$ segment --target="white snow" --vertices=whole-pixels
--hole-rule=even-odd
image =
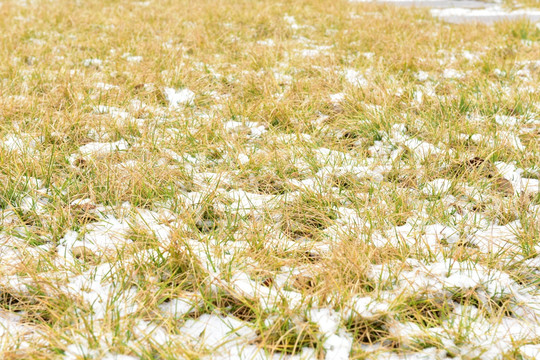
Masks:
[[[517,125],[521,123],[520,119],[514,116],[502,115],[503,114],[499,114],[495,115],[495,120],[497,124],[504,126],[512,127]]]
[[[415,156],[421,161],[425,159],[431,155],[443,154],[448,153],[452,153],[452,150],[445,150],[438,147],[425,141],[419,140],[406,134],[406,128],[404,124],[395,124],[392,128],[390,137],[393,142],[397,144],[403,145],[407,147],[414,152]]]
[[[317,46],[313,46],[310,48],[299,51],[299,54],[304,57],[316,57],[320,55],[325,53],[333,47],[331,46],[324,45],[321,45]]]
[[[1,146],[8,151],[23,154],[32,154],[34,151],[37,144],[37,141],[26,134],[17,135],[13,134],[7,134],[4,138],[0,143],[0,147]]]
[[[165,96],[167,100],[172,108],[179,108],[184,106],[193,105],[195,98],[195,93],[189,89],[186,88],[180,89],[167,88],[164,89]]]
[[[159,305],[159,309],[165,314],[169,315],[175,318],[180,318],[187,314],[195,311],[199,307],[203,305],[202,299],[198,296],[192,293],[185,293],[183,297],[173,298],[168,301],[163,303]]]
[[[367,80],[362,73],[357,70],[353,69],[346,69],[344,72],[344,77],[347,82],[354,86],[358,87],[362,87],[368,85],[368,81]]]
[[[516,194],[524,193],[533,195],[540,192],[540,183],[538,179],[524,178],[522,176],[524,170],[518,167],[513,163],[496,162],[495,165],[499,172],[499,174],[511,183],[513,187]]]
[[[60,254],[65,256],[67,250],[71,250],[74,246],[81,246],[96,254],[101,254],[110,251],[120,250],[127,243],[129,234],[131,227],[127,222],[119,220],[111,215],[106,215],[104,220],[86,225],[84,236],[80,236],[75,232],[71,231],[66,233],[61,243],[65,248],[59,247],[58,250]]]
[[[461,72],[454,69],[445,69],[443,72],[442,76],[446,79],[460,79],[464,77],[465,75],[465,74]]]
[[[338,313],[331,309],[323,308],[319,309],[311,309],[309,312],[310,318],[312,322],[318,325],[320,333],[320,337],[323,342],[323,347],[325,350],[325,359],[332,360],[349,359],[349,354],[352,348],[353,339],[351,335],[347,333],[344,329],[340,328],[341,318]]]
[[[19,336],[31,333],[31,332],[36,331],[22,322],[21,316],[11,312],[0,310],[0,349],[10,345],[13,346],[17,341]]]
[[[283,18],[285,22],[289,25],[291,29],[296,30],[300,29],[301,27],[297,22],[294,16],[293,16],[286,14]]]
[[[123,139],[116,142],[100,143],[102,142],[92,142],[84,145],[79,148],[79,153],[84,156],[89,155],[105,155],[117,151],[124,151],[128,149],[130,145]]]
[[[334,94],[331,94],[330,97],[330,101],[335,105],[339,105],[345,98],[345,93],[338,93]]]
[[[121,56],[127,60],[125,61],[136,63],[142,62],[143,58],[142,56],[132,55],[128,53],[126,53]]]
[[[104,62],[100,59],[95,58],[93,59],[86,59],[83,61],[83,65],[86,67],[94,66],[98,66],[102,64]]]
[[[477,9],[463,8],[457,7],[453,8],[431,9],[431,14],[444,20],[457,23],[474,21],[485,22],[490,22],[504,20],[508,20],[525,18],[536,19],[540,18],[540,10],[528,9],[508,10],[498,5],[491,5],[484,8]]]
[[[433,180],[428,183],[423,187],[422,192],[427,195],[433,196],[438,195],[442,195],[446,193],[450,190],[452,186],[452,182],[446,179],[437,179]]]
[[[429,74],[426,72],[422,71],[418,71],[415,75],[416,79],[420,81],[425,81],[429,79]]]
[[[273,47],[271,46],[275,46],[275,41],[273,39],[269,38],[270,39],[260,40],[259,40],[255,42],[259,45]]]
[[[187,335],[194,341],[210,348],[215,348],[221,345],[226,345],[226,347],[230,347],[232,343],[236,343],[241,342],[246,343],[256,338],[257,334],[251,327],[251,325],[231,316],[224,316],[212,314],[202,314],[199,318],[187,320],[183,326],[179,329],[180,333]]]
[[[95,86],[96,88],[102,90],[107,91],[115,89],[119,89],[119,87],[118,86],[105,83],[101,82],[99,82],[95,84]]]
[[[519,348],[519,351],[521,355],[524,359],[531,360],[540,358],[540,344],[527,344],[529,345],[524,345]]]

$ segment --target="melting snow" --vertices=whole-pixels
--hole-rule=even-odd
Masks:
[[[321,308],[323,309],[311,309],[309,313],[312,322],[318,325],[320,333],[320,337],[323,343],[323,348],[326,350],[325,359],[332,360],[349,359],[349,354],[352,348],[353,340],[352,336],[343,329],[340,329],[341,317],[338,313],[331,309]]]
[[[189,105],[193,105],[195,98],[195,93],[188,89],[182,89],[176,90],[172,88],[165,88],[164,91],[167,100],[172,108],[177,108]]]
[[[87,59],[83,61],[83,65],[86,67],[94,66],[98,66],[102,64],[103,62],[102,60],[98,59]]]
[[[108,154],[115,151],[121,151],[129,149],[129,144],[124,140],[120,140],[120,141],[109,143],[92,142],[82,146],[79,149],[79,153],[84,156],[87,155],[103,155]]]
[[[348,82],[352,85],[358,87],[362,87],[368,85],[368,81],[367,80],[362,73],[354,69],[346,69],[344,72],[344,76],[347,82]]]
[[[0,147],[1,146],[8,151],[14,152],[22,154],[32,154],[37,144],[37,141],[31,138],[29,135],[25,134],[18,135],[12,134],[7,134],[4,138],[0,143]]]
[[[204,314],[196,319],[190,319],[179,329],[180,333],[187,335],[195,341],[199,342],[203,345],[211,348],[215,348],[226,343],[226,347],[230,347],[233,342],[241,342],[246,343],[251,340],[255,339],[257,335],[249,323],[244,322],[234,317],[228,316],[223,316],[211,314]]]
[[[455,7],[456,8],[436,9],[431,9],[431,14],[444,20],[452,23],[475,22],[475,21],[480,22],[491,23],[496,21],[509,20],[515,20],[525,18],[535,21],[540,20],[540,10],[526,9],[522,9],[510,11],[494,4],[482,9],[474,9]]]

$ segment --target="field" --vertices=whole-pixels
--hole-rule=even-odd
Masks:
[[[431,16],[429,10],[335,0],[157,0],[153,1],[101,0],[0,0],[0,358],[5,359],[408,359],[540,359],[540,25],[523,20],[492,24],[447,24]]]

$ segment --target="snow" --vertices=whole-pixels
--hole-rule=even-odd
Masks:
[[[442,76],[446,79],[460,79],[464,77],[465,75],[465,74],[454,69],[445,69]]]
[[[102,320],[113,310],[120,316],[126,316],[137,311],[137,304],[135,300],[137,296],[137,291],[133,288],[123,290],[119,287],[117,288],[112,282],[108,281],[108,277],[113,275],[114,266],[108,263],[104,263],[89,270],[80,275],[75,276],[69,279],[69,283],[63,286],[65,293],[77,297],[88,304],[92,312],[92,314],[89,320],[94,322]]]
[[[128,355],[118,354],[108,354],[101,358],[103,360],[137,360],[141,358],[133,356]]]
[[[199,307],[203,305],[202,299],[194,294],[190,293],[186,293],[184,297],[173,298],[168,301],[161,304],[159,306],[160,311],[165,314],[171,316],[175,318],[181,318],[185,315],[193,312]]]
[[[445,21],[452,23],[479,22],[488,23],[492,23],[497,21],[512,20],[527,18],[532,21],[540,21],[540,10],[532,9],[523,9],[511,10],[502,6],[500,1],[455,0],[451,1],[435,0],[348,0],[351,2],[378,2],[403,6],[412,6],[431,7],[430,11],[433,16],[438,17]]]
[[[207,347],[214,348],[224,345],[229,348],[233,343],[241,342],[245,343],[258,337],[256,333],[249,324],[231,316],[226,316],[211,314],[202,314],[199,318],[187,320],[183,326],[179,330],[180,333],[188,336],[194,341],[198,342]]]
[[[368,85],[368,81],[367,80],[362,73],[354,69],[346,69],[344,72],[344,77],[347,82],[354,86],[358,87],[362,87]]]
[[[142,58],[144,57],[140,56],[133,55],[129,53],[124,53],[122,56],[122,58],[127,59],[125,60],[129,62],[138,63],[140,62],[144,59]]]
[[[320,333],[320,337],[323,342],[323,348],[326,350],[325,359],[332,360],[348,359],[352,346],[353,340],[352,336],[343,329],[337,329],[340,327],[341,319],[340,315],[332,309],[323,308],[319,309],[311,309],[309,313],[312,322],[318,325]]]
[[[519,348],[519,351],[521,355],[524,359],[531,360],[540,358],[540,344],[527,344],[529,345],[524,345]]]
[[[395,124],[392,128],[390,137],[393,142],[397,144],[405,146],[414,152],[419,161],[423,161],[424,160],[431,155],[444,154],[453,152],[450,150],[445,150],[425,141],[419,140],[406,134],[406,128],[404,124]]]
[[[498,114],[496,115],[495,116],[495,122],[500,125],[512,127],[521,123],[520,119],[514,116],[511,116]]]
[[[94,112],[98,114],[108,114],[115,118],[120,118],[118,119],[126,120],[130,118],[131,116],[129,113],[119,108],[110,106],[103,105],[99,105],[94,107],[93,108]]]
[[[364,297],[355,296],[351,300],[347,306],[348,310],[348,318],[351,318],[357,316],[367,319],[377,318],[389,312],[390,308],[389,304],[383,301],[378,300],[368,296]],[[372,266],[370,277],[374,278],[381,279],[387,278],[389,274],[383,275],[384,271],[384,267],[380,266]],[[380,275],[375,274],[376,268],[380,268],[380,270],[383,270]]]
[[[27,196],[20,200],[19,206],[22,210],[27,211],[32,211],[38,214],[42,215],[46,213],[47,211],[46,207],[48,203],[48,201],[46,198],[42,197],[36,199],[36,198],[29,196]]]
[[[495,163],[500,175],[511,183],[515,193],[519,194],[523,193],[532,195],[537,194],[540,190],[540,183],[538,179],[525,178],[521,176],[525,171],[514,164],[516,163],[505,163],[500,161]]]
[[[270,38],[271,39],[259,40],[255,42],[259,45],[273,47],[271,46],[275,46],[275,42],[274,40]]]
[[[537,21],[540,20],[540,10],[526,9],[508,10],[498,5],[491,5],[484,8],[478,9],[463,8],[457,7],[453,8],[433,9],[430,10],[432,15],[447,21],[455,23],[469,22],[474,21],[490,23],[495,21],[508,20],[512,20],[524,18],[528,18],[533,21]]]
[[[92,142],[84,145],[79,148],[79,154],[83,156],[94,155],[105,155],[117,151],[124,151],[128,149],[129,145],[124,139],[114,142],[108,142],[104,143],[98,142]]]
[[[518,253],[522,250],[516,235],[521,227],[517,221],[503,226],[490,225],[488,229],[478,231],[472,235],[469,236],[469,242],[477,246],[482,252],[489,253],[496,253],[500,254],[506,252],[511,252]]]
[[[291,29],[296,30],[300,29],[301,27],[297,22],[294,16],[293,16],[286,14],[283,18],[285,22],[289,25]]]
[[[423,193],[430,196],[442,195],[446,193],[450,190],[452,186],[452,182],[449,180],[441,178],[442,179],[437,179],[433,180],[426,184],[425,185],[422,190]]]
[[[94,66],[98,66],[102,64],[104,62],[100,59],[95,58],[93,59],[86,59],[83,61],[83,65],[86,67]]]
[[[508,145],[512,147],[518,151],[522,152],[525,150],[525,146],[524,146],[519,138],[515,133],[507,131],[500,131],[496,134],[499,139],[504,145]]]
[[[97,349],[89,349],[88,344],[69,344],[66,348],[63,359],[66,360],[76,360],[82,358],[94,358],[98,356],[99,352]]]
[[[272,206],[273,200],[276,200],[276,197],[272,195],[267,195],[251,193],[247,192],[243,190],[231,190],[227,193],[228,199],[232,201],[228,206],[228,208],[234,211],[243,216],[248,214],[252,214],[259,211]]]
[[[345,98],[345,93],[338,93],[334,94],[331,94],[330,97],[330,101],[335,105],[339,105],[340,101],[341,103]]]
[[[55,291],[77,300],[74,307],[87,309],[85,320],[99,343],[95,346],[75,337],[66,345],[65,359],[92,358],[130,360],[134,355],[109,352],[107,326],[111,318],[131,321],[117,325],[136,339],[128,345],[143,341],[163,347],[176,343],[198,350],[203,359],[298,359],[305,358],[348,359],[356,341],[346,327],[346,321],[359,318],[384,322],[385,329],[410,353],[385,352],[384,344],[360,345],[370,358],[407,359],[443,359],[449,354],[487,359],[500,358],[517,345],[523,358],[540,358],[540,347],[534,343],[540,334],[540,294],[527,278],[540,274],[540,245],[532,244],[526,250],[521,236],[526,229],[525,214],[536,224],[540,208],[532,197],[539,193],[540,182],[531,174],[538,170],[533,165],[526,171],[510,160],[494,162],[497,172],[512,185],[514,192],[501,200],[490,188],[442,177],[444,173],[426,174],[422,163],[434,155],[439,159],[482,155],[454,153],[447,143],[413,135],[430,121],[399,113],[400,124],[379,127],[372,138],[355,141],[353,150],[323,143],[316,132],[277,134],[268,131],[266,119],[235,116],[218,117],[229,96],[213,91],[204,92],[219,103],[208,109],[191,108],[193,115],[173,111],[195,105],[196,94],[188,88],[162,90],[170,107],[154,107],[134,98],[126,105],[95,105],[92,114],[103,123],[83,131],[92,142],[84,143],[69,158],[70,164],[133,149],[145,149],[129,137],[119,140],[107,125],[135,125],[148,131],[156,114],[156,135],[184,140],[213,124],[233,141],[216,148],[225,155],[218,162],[192,149],[187,150],[161,138],[156,143],[157,165],[189,172],[189,185],[175,187],[174,197],[141,209],[129,203],[109,207],[95,202],[92,190],[74,199],[67,190],[57,197],[43,179],[20,177],[25,189],[15,204],[0,211],[4,231],[0,236],[1,289],[8,294],[29,295],[35,280],[22,274],[26,262],[47,253],[58,268],[49,280],[62,278]],[[294,355],[271,353],[257,342],[257,325],[237,318],[223,309],[210,310],[209,298],[217,293],[252,301],[269,316],[263,322],[271,324],[277,312],[300,312],[314,328],[322,354],[309,347]],[[405,251],[382,265],[375,257],[361,269],[374,288],[367,291],[331,295],[332,304],[298,288],[296,278],[325,276],[324,261],[345,239],[378,252],[394,247]],[[289,239],[280,227],[281,207],[307,191],[334,191],[337,219],[315,239]],[[467,115],[469,128],[458,135],[460,140],[522,153],[531,146],[519,136],[537,132],[537,115]],[[457,70],[457,62],[476,62],[485,53],[460,50],[454,53],[441,52],[441,72],[415,71],[412,85],[398,83],[388,94],[416,111],[423,102],[447,98],[438,90],[442,82],[463,79],[469,73]],[[358,53],[346,66],[312,67],[337,78],[337,90],[325,99],[335,106],[325,114],[319,113],[313,127],[334,140],[343,140],[348,129],[333,129],[334,119],[341,120],[339,109],[345,100],[354,101],[348,92],[369,86],[373,71],[353,68],[357,59],[374,64],[374,53]],[[268,195],[248,191],[238,179],[249,166],[259,166],[256,154],[270,154],[275,149],[290,151],[295,174],[286,184],[299,188],[284,195]],[[20,212],[38,214],[45,227],[50,225],[49,208],[59,200],[66,211],[89,208],[94,222],[69,226],[42,245],[30,245],[22,235],[42,229],[22,223]],[[206,291],[177,289],[161,298],[163,287],[153,286],[168,277],[172,250],[188,254]],[[450,315],[434,327],[428,327],[396,317],[396,310],[408,299],[435,300],[448,305]],[[0,311],[0,346],[7,345],[38,332],[22,313]],[[271,76],[279,87],[274,100],[279,101],[294,83],[299,70],[284,60],[279,66],[259,72],[243,71],[240,76]],[[288,14],[282,18],[302,47],[290,53],[313,58],[331,51],[332,45],[319,44],[295,31],[308,28]],[[183,212],[197,214],[209,201],[225,215],[218,231],[207,233],[196,231]],[[36,154],[41,148],[41,138],[15,130],[4,135],[0,147],[16,154]],[[378,211],[393,211],[395,195],[404,196],[412,203],[405,222],[396,226],[389,217],[369,218]],[[253,235],[261,235],[261,251],[271,252],[280,265],[262,274],[259,257],[253,257]],[[518,199],[524,203],[518,220],[507,223],[485,213],[499,206],[512,209]],[[167,263],[155,273],[147,274],[143,291],[136,280],[139,269],[158,259]],[[396,184],[388,174],[393,170],[415,171],[415,185]],[[533,81],[537,62],[516,64],[519,81]],[[111,166],[115,171],[134,172],[143,163],[139,160],[122,159]],[[350,190],[335,186],[336,177],[349,177],[371,188]],[[134,247],[134,230],[151,236],[153,249]],[[460,14],[464,18],[490,13],[485,9],[457,11],[444,8],[433,14]],[[119,87],[103,82],[106,76],[95,76],[93,96]],[[416,340],[436,339],[447,351],[430,347],[413,352]],[[83,63],[92,74],[110,60],[87,59]],[[383,105],[360,104],[371,116],[383,115]],[[132,69],[145,58],[126,53],[122,56]],[[223,76],[203,62],[195,64],[217,79]],[[145,295],[155,300],[150,309],[139,308]],[[309,260],[297,265],[293,258],[298,253],[308,254]],[[259,46],[277,46],[273,38],[255,41]],[[156,314],[157,320],[136,318],[141,312]],[[515,281],[515,270],[527,273],[522,282]],[[506,82],[504,71],[493,71],[502,77],[495,81]],[[154,84],[142,84],[147,91],[157,90]],[[486,124],[496,129],[496,133],[484,132]],[[500,87],[501,92],[513,95],[510,87]],[[408,155],[406,168],[401,168],[403,154]],[[233,220],[234,231],[221,225]],[[477,260],[499,256],[494,263]],[[379,229],[372,225],[374,219],[382,224]],[[453,341],[459,337],[463,343],[458,346]],[[441,214],[431,209],[441,205]]]
[[[0,142],[0,146],[9,151],[21,154],[32,154],[37,146],[37,141],[31,138],[29,135],[25,134],[17,135],[13,134],[9,134],[4,137],[4,139]]]
[[[418,81],[425,81],[429,79],[429,74],[427,72],[421,71],[417,71],[419,72],[415,73],[415,76]]]
[[[21,316],[11,312],[0,310],[0,348],[12,342],[16,343],[17,336],[34,330],[29,327],[25,326],[22,321]]]
[[[157,324],[150,321],[139,319],[136,323],[132,328],[132,330],[135,336],[140,339],[150,340],[150,341],[158,346],[163,346],[168,343],[170,343],[173,336],[168,333],[163,327]]]
[[[193,105],[195,98],[195,93],[189,89],[186,88],[182,89],[175,89],[166,87],[164,90],[165,96],[167,100],[172,108],[180,108],[186,106]]]
[[[391,336],[407,346],[414,345],[414,341],[417,340],[424,338],[422,337],[428,338],[427,334],[424,331],[418,324],[411,322],[406,322],[402,323],[398,322],[394,322],[388,327],[388,331]]]
[[[321,45],[319,46],[312,46],[311,48],[300,50],[299,54],[304,57],[316,57],[322,54],[326,53],[326,51],[331,49],[333,47],[331,46]]]
[[[79,238],[77,232],[68,231],[61,242],[66,249],[59,247],[58,251],[63,252],[76,246],[83,246],[91,252],[97,254],[102,254],[109,251],[114,251],[118,250],[128,242],[127,237],[131,229],[128,223],[122,220],[116,219],[113,215],[108,215],[101,221],[93,223],[87,225],[85,234]]]
[[[108,91],[115,89],[119,89],[119,87],[114,85],[109,84],[101,82],[99,82],[95,84],[95,86],[96,88],[101,90]]]

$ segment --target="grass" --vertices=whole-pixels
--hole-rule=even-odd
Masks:
[[[0,352],[5,359],[96,359],[119,354],[144,359],[209,358],[241,350],[248,359],[258,351],[283,357],[294,354],[310,358],[332,358],[340,348],[345,359],[415,353],[481,356],[497,344],[495,353],[510,358],[527,355],[519,348],[539,342],[537,327],[539,211],[540,128],[538,95],[540,40],[539,25],[524,21],[452,25],[433,19],[427,10],[342,1],[111,1],[1,1],[0,5]],[[189,89],[193,95],[174,106],[167,89]],[[504,336],[509,324],[522,331]],[[318,310],[328,311],[328,318],[317,319]],[[342,341],[333,351],[329,339]]]

